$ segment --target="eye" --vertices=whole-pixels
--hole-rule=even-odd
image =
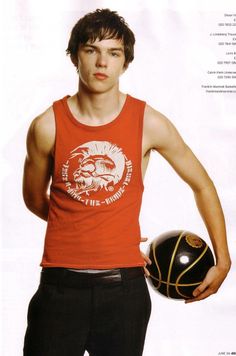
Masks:
[[[117,52],[111,52],[111,55],[114,57],[119,57],[121,55]]]
[[[88,54],[92,54],[96,51],[94,49],[90,48],[91,49],[87,49],[84,51]]]

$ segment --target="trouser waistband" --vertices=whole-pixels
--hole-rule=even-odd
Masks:
[[[144,275],[143,267],[118,268],[103,272],[95,273],[74,272],[65,268],[55,267],[48,268],[43,268],[41,274],[41,278],[40,280],[41,284],[59,284],[62,286],[70,287],[74,288],[89,287],[96,285],[100,285],[109,284],[117,282],[121,282],[127,280],[133,279]]]

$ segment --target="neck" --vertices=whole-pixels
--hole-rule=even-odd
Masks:
[[[120,111],[124,103],[125,99],[125,95],[119,91],[117,87],[113,88],[109,91],[102,93],[94,93],[88,92],[79,85],[79,90],[75,98],[74,102],[76,107],[77,107],[77,111],[76,116],[79,118],[89,118],[90,121],[95,123],[105,123],[108,121],[113,119]]]

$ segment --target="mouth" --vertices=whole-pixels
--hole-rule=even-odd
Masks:
[[[94,75],[97,79],[102,80],[104,80],[108,78],[108,76],[106,74],[102,73],[95,73]]]

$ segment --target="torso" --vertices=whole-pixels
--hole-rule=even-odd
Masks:
[[[146,130],[146,125],[148,118],[149,105],[146,105],[144,116],[143,138],[142,141],[142,172],[143,180],[145,175],[147,168],[150,156],[151,148],[150,144]],[[47,142],[50,141],[51,148],[50,153],[53,157],[54,152],[55,134],[55,122],[54,113],[52,107],[51,107],[41,115],[42,119],[45,118],[45,125],[47,125],[47,139],[46,137]],[[88,121],[84,122],[82,117],[78,113],[76,110],[74,102],[75,102],[75,98],[73,103],[73,100],[68,101],[69,108],[78,121],[88,124]],[[123,94],[121,98],[119,110],[121,110],[123,106],[126,96]],[[103,121],[103,125],[112,121],[112,119],[108,117],[105,122]],[[115,117],[119,112],[118,110],[113,117]],[[93,126],[98,126],[98,120],[96,125],[90,125]],[[74,97],[70,97],[70,99],[72,98]]]

